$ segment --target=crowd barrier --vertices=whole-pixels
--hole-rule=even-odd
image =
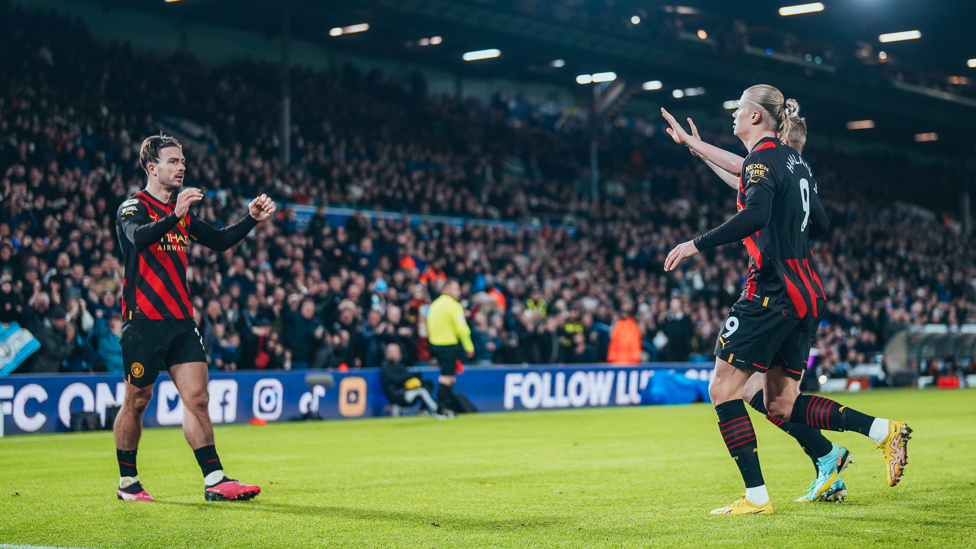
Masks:
[[[455,390],[466,395],[481,412],[693,402],[700,399],[712,372],[711,364],[687,364],[681,363],[616,367],[604,364],[575,365],[571,367],[468,367],[458,378]],[[306,375],[325,371],[286,371],[211,373],[209,413],[214,424],[249,423],[253,418],[270,422],[297,420],[312,411],[325,419],[344,419],[382,416],[389,404],[381,389],[379,369],[365,369],[352,372],[330,372],[335,384],[331,387],[306,385]],[[103,424],[107,407],[122,405],[126,386],[121,376],[105,374],[77,375],[17,375],[0,379],[0,403],[5,434],[52,433],[69,431],[72,412],[97,412]],[[182,425],[183,407],[176,386],[164,373],[158,380],[144,419],[146,428]],[[432,368],[420,368],[424,378],[436,381],[438,372]]]

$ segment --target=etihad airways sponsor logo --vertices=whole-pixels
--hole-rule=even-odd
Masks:
[[[160,241],[158,250],[164,252],[172,251],[186,253],[187,249],[188,239],[186,235],[174,232],[169,232]]]

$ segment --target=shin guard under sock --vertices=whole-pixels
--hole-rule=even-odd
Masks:
[[[768,420],[789,435],[796,439],[804,451],[811,459],[815,467],[820,457],[827,455],[832,449],[832,443],[822,435],[820,431],[808,425],[793,423],[774,418],[769,414],[764,403],[764,392],[760,390],[749,403],[753,408],[765,415]]]
[[[736,462],[745,483],[746,488],[752,488],[764,485],[758,454],[757,442],[754,430],[743,400],[739,399],[718,404],[715,408],[719,421],[719,427],[730,454]]]
[[[810,395],[801,395],[796,399],[793,409],[791,419],[792,423],[802,423],[815,428],[836,431],[854,431],[869,437],[872,424],[876,418],[864,414],[826,398]]]
[[[117,449],[117,459],[120,470],[120,477],[137,477],[138,475],[136,464],[137,450],[127,451]]]

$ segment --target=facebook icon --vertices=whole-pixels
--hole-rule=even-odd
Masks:
[[[221,423],[232,423],[236,420],[237,414],[238,392],[238,382],[230,379],[214,379],[209,382],[208,387],[210,396],[209,405],[209,413],[212,423],[216,424]]]

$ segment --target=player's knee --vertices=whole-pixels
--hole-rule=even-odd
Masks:
[[[709,386],[709,395],[711,402],[715,405],[737,398],[737,395],[731,394],[727,384],[718,378],[714,378]]]
[[[717,386],[713,383],[709,385],[709,393],[710,401],[714,404],[719,404],[725,401],[724,395],[720,389],[716,387]]]
[[[769,415],[776,419],[784,421],[790,421],[792,413],[792,402],[790,402],[786,399],[771,396],[767,393],[764,398],[766,407]]]
[[[184,406],[194,412],[207,412],[209,404],[209,392],[205,389],[189,392],[185,399],[183,397]]]
[[[148,407],[153,395],[153,386],[139,388],[129,384],[126,393],[124,402],[132,411],[138,415],[143,414]]]
[[[441,375],[438,379],[438,383],[444,385],[449,386],[453,386],[456,380],[456,376],[451,376]]]

